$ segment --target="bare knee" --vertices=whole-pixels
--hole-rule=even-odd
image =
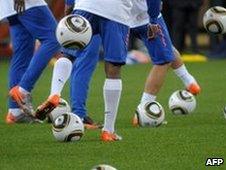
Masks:
[[[117,79],[121,78],[121,73],[120,75],[121,69],[122,64],[120,63],[105,62],[105,69],[106,77],[112,79]]]

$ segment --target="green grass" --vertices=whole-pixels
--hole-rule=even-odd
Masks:
[[[120,170],[149,170],[168,169],[176,170],[193,169],[195,170],[206,169],[205,162],[208,157],[221,157],[226,158],[226,121],[223,117],[222,108],[226,103],[226,75],[225,60],[202,63],[186,64],[190,71],[199,81],[202,87],[202,94],[197,97],[198,105],[196,110],[193,114],[186,116],[175,116],[167,109],[167,102],[170,95],[173,91],[183,88],[183,86],[179,79],[174,76],[171,71],[168,75],[165,84],[158,96],[158,101],[165,107],[166,115],[167,125],[163,125],[158,128],[133,128],[130,123],[135,109],[140,99],[145,79],[151,66],[147,65],[126,66],[123,70],[123,93],[117,121],[117,132],[123,136],[123,141],[112,143],[103,143],[99,141],[99,131],[86,131],[84,136],[80,142],[76,143],[59,143],[55,141],[52,135],[50,124],[36,125],[6,125],[4,122],[5,113],[7,112],[7,78],[8,64],[5,62],[0,63],[0,71],[1,75],[0,86],[0,109],[1,113],[0,118],[0,170],[18,169],[29,170],[59,169],[88,170],[94,165],[102,163],[113,165]],[[103,121],[103,110],[102,85],[104,81],[103,64],[100,64],[97,69],[92,82],[88,103],[88,108],[91,116],[98,121]],[[43,75],[37,84],[33,94],[35,107],[39,104],[48,96],[49,92],[51,73],[52,68],[50,67],[45,70]],[[64,92],[63,97],[68,100],[69,93],[68,85]],[[219,168],[226,169],[225,165]]]

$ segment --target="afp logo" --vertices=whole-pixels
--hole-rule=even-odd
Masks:
[[[222,158],[207,158],[206,163],[205,165],[208,166],[219,166],[223,165],[224,161],[224,159]]]

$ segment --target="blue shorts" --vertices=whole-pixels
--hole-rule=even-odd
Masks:
[[[105,61],[122,64],[124,64],[126,60],[127,53],[127,49],[129,33],[129,27],[125,25],[119,23],[102,17],[85,11],[79,10],[75,10],[74,13],[82,16],[86,18],[90,23],[92,27],[94,35],[99,34],[100,36],[104,51],[104,57]]]
[[[169,33],[163,17],[160,17],[157,22],[161,27],[162,29],[163,36],[157,36],[155,39],[151,40],[148,39],[147,30],[148,32],[148,25],[144,25],[139,27],[133,28],[131,30],[131,34],[136,37],[142,40],[147,48],[151,58],[153,64],[156,65],[160,65],[171,62],[175,60],[175,57],[173,51],[173,47]]]

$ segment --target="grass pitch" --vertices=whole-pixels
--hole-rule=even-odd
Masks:
[[[57,170],[59,169],[88,170],[95,165],[100,164],[109,164],[120,170],[159,170],[157,169],[176,170],[193,169],[195,170],[206,169],[205,162],[208,157],[219,157],[226,158],[226,120],[223,118],[222,109],[226,102],[226,64],[224,60],[203,63],[186,64],[190,71],[197,79],[202,87],[202,92],[197,98],[198,106],[196,110],[193,114],[186,116],[174,116],[168,109],[167,103],[169,97],[175,90],[184,88],[179,79],[173,75],[172,71],[168,74],[165,84],[160,93],[157,100],[164,106],[168,123],[157,128],[135,128],[131,126],[130,122],[136,107],[139,102],[146,77],[149,71],[150,65],[144,65],[128,66],[124,67],[122,75],[123,79],[123,92],[117,122],[117,132],[123,136],[123,141],[111,143],[103,143],[99,141],[99,135],[100,131],[86,131],[84,136],[80,142],[74,143],[60,143],[55,141],[52,135],[50,124],[36,125],[5,125],[4,120],[5,114],[7,110],[7,82],[8,62],[0,62],[0,69],[1,76],[0,85],[0,133],[1,137],[0,144],[0,170],[20,169],[25,170],[39,170],[50,169]],[[99,64],[92,81],[88,104],[90,114],[96,121],[103,121],[103,110],[102,87],[104,81],[103,64]],[[37,84],[33,93],[34,103],[35,107],[39,104],[48,96],[51,77],[52,67],[48,67]],[[63,96],[67,101],[69,97],[69,89],[67,85],[64,91]],[[225,165],[216,168],[226,169]]]

